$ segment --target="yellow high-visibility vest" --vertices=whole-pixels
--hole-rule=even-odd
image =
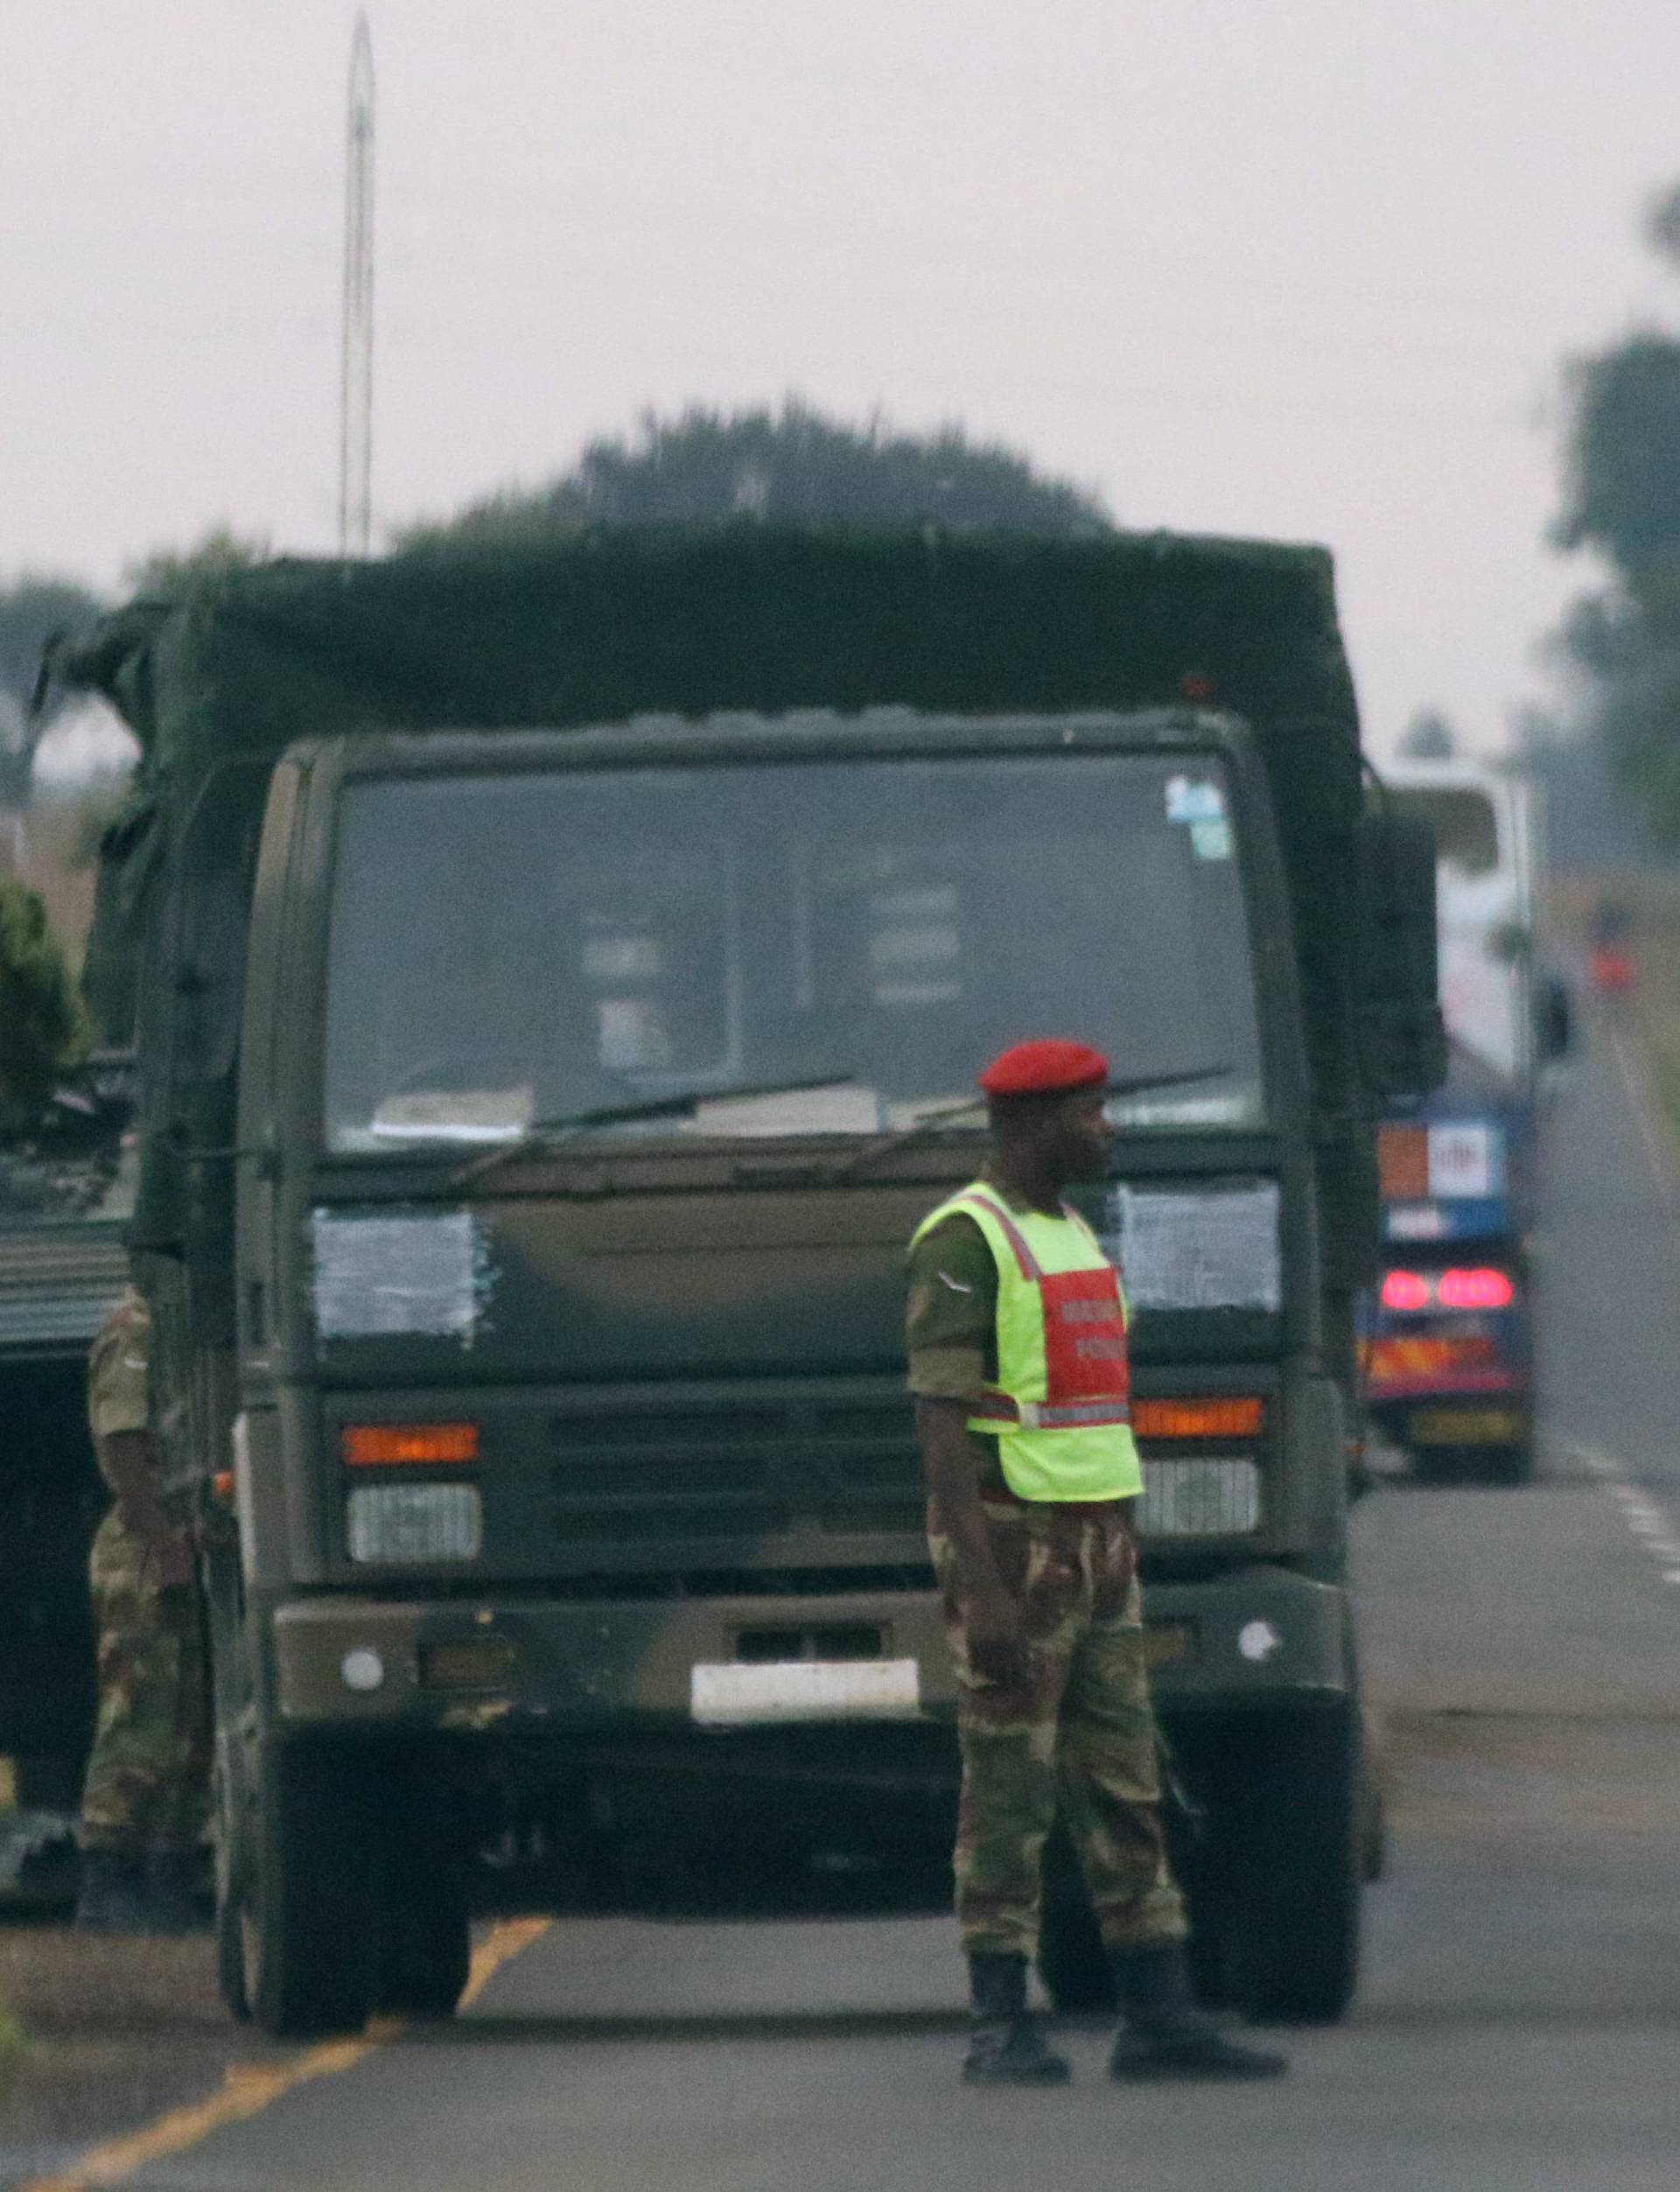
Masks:
[[[1075,1213],[1012,1212],[987,1182],[969,1186],[931,1213],[917,1229],[912,1245],[943,1220],[962,1214],[978,1224],[998,1267],[997,1380],[969,1421],[971,1431],[998,1437],[1004,1478],[1018,1497],[1033,1502],[1106,1501],[1136,1496],[1144,1486],[1130,1423],[1126,1307],[1118,1274],[1088,1225]]]

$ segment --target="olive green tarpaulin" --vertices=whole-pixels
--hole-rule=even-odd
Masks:
[[[776,529],[746,522],[694,531],[608,530],[534,550],[430,550],[368,564],[288,562],[203,578],[172,602],[146,602],[114,615],[65,666],[68,679],[105,692],[134,727],[145,753],[130,815],[114,834],[88,970],[89,993],[110,1037],[126,1033],[142,886],[168,866],[181,821],[210,770],[234,759],[271,760],[294,739],[365,730],[585,725],[648,712],[906,706],[975,713],[1166,704],[1188,697],[1248,715],[1261,733],[1299,909],[1314,904],[1322,935],[1362,798],[1353,691],[1334,613],[1331,560],[1322,550],[1151,534],[1057,542],[1021,536]],[[1300,937],[1323,1096],[1336,1100],[1341,1012],[1340,944]]]
[[[1256,728],[1281,824],[1319,1117],[1319,1172],[1335,1262],[1362,1271],[1374,1240],[1375,1174],[1354,992],[1359,911],[1355,843],[1362,791],[1354,697],[1335,616],[1331,557],[1320,549],[1162,535],[1111,535],[1067,543],[1026,536],[774,527],[738,521],[702,529],[606,529],[535,549],[425,550],[376,563],[288,562],[196,578],[175,599],[142,602],[109,618],[62,667],[66,682],[104,692],[133,725],[144,749],[131,802],[107,840],[85,981],[107,1040],[139,1045],[143,1180],[138,1238],[167,1201],[165,1152],[230,1139],[242,907],[267,772],[293,740],[366,731],[586,726],[645,714],[889,706],[976,714],[1199,704],[1236,711]],[[214,993],[225,1006],[210,1055],[191,1018]],[[214,952],[215,968],[185,964],[193,950]]]
[[[438,551],[364,564],[284,563],[208,578],[172,604],[144,604],[113,617],[74,659],[70,675],[107,690],[136,730],[153,770],[200,769],[235,752],[271,751],[307,730],[581,725],[644,712],[906,705],[978,712],[1172,703],[1197,676],[1216,703],[1269,719],[1335,717],[1352,730],[1352,693],[1335,621],[1330,561],[1323,550],[1158,536],[1116,536],[1066,543],[1017,536],[864,535],[732,526],[696,532],[609,532],[530,551]],[[1328,755],[1318,752],[1307,774],[1320,778]]]

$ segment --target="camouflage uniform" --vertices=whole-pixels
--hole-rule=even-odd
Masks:
[[[98,1720],[82,1800],[82,1838],[87,1848],[130,1853],[193,1850],[206,1833],[211,1748],[200,1612],[194,1586],[160,1587],[144,1544],[113,1509],[95,1533],[89,1568],[98,1636]],[[116,1434],[152,1430],[150,1313],[140,1296],[129,1290],[94,1341],[90,1362],[89,1420],[96,1444]]]
[[[1155,1727],[1148,1693],[1135,1548],[1125,1503],[1024,1503],[1006,1490],[994,1439],[975,1434],[982,1507],[1001,1580],[1022,1608],[1028,1674],[1018,1688],[980,1677],[970,1669],[951,1550],[930,1512],[929,1536],[958,1682],[962,1784],[956,1855],[956,1906],[966,1951],[1032,1956],[1038,1944],[1042,1846],[1059,1810],[1074,1843],[1106,1945],[1117,1950],[1181,1941],[1187,1933],[1183,1902],[1169,1866],[1161,1817]],[[997,1269],[980,1228],[959,1214],[930,1230],[911,1252],[907,1329],[911,1390],[922,1398],[970,1400],[996,1376]]]

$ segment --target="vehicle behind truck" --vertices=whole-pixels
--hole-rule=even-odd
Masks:
[[[1529,1241],[1533,1229],[1543,1068],[1564,1040],[1536,933],[1538,833],[1532,787],[1523,779],[1469,760],[1399,761],[1383,771],[1387,796],[1400,811],[1430,826],[1437,841],[1439,987],[1451,1054],[1445,1083],[1428,1096],[1396,1103],[1378,1138],[1385,1237],[1382,1274],[1373,1305],[1368,1374],[1372,1420],[1424,1476],[1474,1474],[1516,1483],[1534,1472],[1535,1320]]]
[[[1439,1070],[1428,836],[1366,809],[1354,703],[1322,551],[1121,536],[1076,543],[746,528],[229,575],[111,620],[75,667],[129,714],[145,759],[103,879],[89,982],[108,1026],[130,998],[142,1058],[139,1206],[172,1428],[200,1481],[216,1686],[220,1978],[231,2008],[281,2034],[355,2027],[371,2010],[447,2013],[465,1981],[472,1853],[516,1816],[606,1846],[703,1818],[732,1836],[802,1798],[898,1827],[949,1810],[956,1693],[931,1584],[901,1337],[903,1254],[914,1225],[983,1161],[976,1068],[1023,1035],[1074,1032],[1116,1061],[1114,1177],[1085,1206],[1124,1263],[1132,1306],[1151,1629],[1162,1719],[1207,1828],[1189,1866],[1203,1987],[1258,2014],[1338,2015],[1356,1973],[1364,1768],[1344,1527],[1355,1297],[1376,1262],[1375,1108]],[[1099,1984],[1088,1912],[1058,1875],[1046,1925],[1045,1977],[1067,2002]]]

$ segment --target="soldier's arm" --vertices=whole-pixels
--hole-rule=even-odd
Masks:
[[[970,1658],[980,1671],[993,1680],[1013,1683],[1022,1673],[1020,1610],[1000,1578],[983,1513],[979,1487],[985,1460],[967,1426],[984,1385],[996,1313],[997,1283],[990,1251],[973,1221],[959,1215],[928,1234],[912,1253],[906,1321],[909,1383],[915,1396],[918,1437],[934,1523],[950,1544]]]
[[[1025,1677],[1021,1609],[999,1575],[981,1505],[978,1480],[979,1456],[968,1430],[969,1404],[920,1397],[915,1410],[925,1477],[937,1526],[951,1545],[970,1657],[977,1670],[992,1681],[1014,1685]]]

